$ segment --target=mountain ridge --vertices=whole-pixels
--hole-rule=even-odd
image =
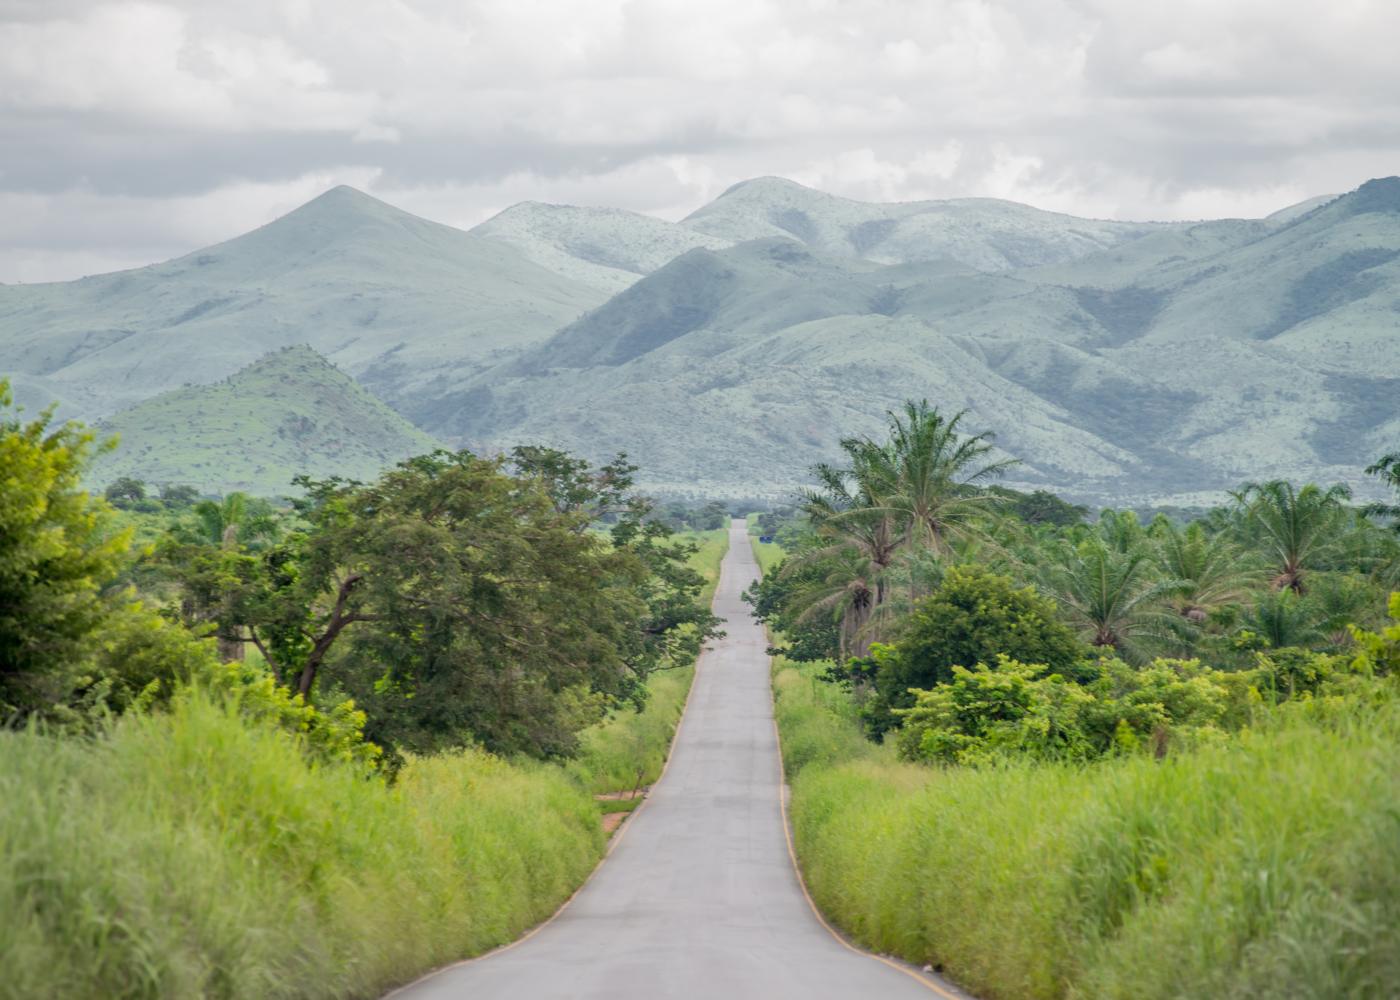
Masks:
[[[466,231],[419,218],[352,188],[338,187],[244,236],[150,267],[43,286],[0,286],[0,361],[26,406],[60,401],[60,415],[100,419],[191,382],[215,384],[270,352],[306,343],[436,439],[491,450],[536,438],[596,456],[627,449],[652,484],[731,495],[796,485],[812,463],[835,457],[834,428],[876,430],[886,408],[923,396],[945,408],[971,407],[970,425],[996,430],[1005,452],[1025,459],[1024,481],[1090,500],[1204,495],[1247,478],[1281,476],[1362,481],[1359,469],[1400,437],[1400,178],[1374,178],[1350,192],[1303,201],[1262,218],[1163,224],[1080,219],[987,198],[884,204],[838,198],[783,179],[757,178],[737,185],[678,223],[616,209],[521,203]]]

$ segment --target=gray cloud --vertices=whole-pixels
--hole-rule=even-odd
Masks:
[[[990,195],[1092,216],[1174,218],[1259,214],[1400,169],[1400,62],[1393,57],[1400,7],[1386,0],[1186,0],[1165,6],[1122,0],[720,0],[473,0],[240,0],[0,0],[0,280],[51,280],[174,255],[259,225],[336,182],[354,183],[409,209],[465,226],[521,199],[616,205],[677,218],[746,176],[777,173],[849,197],[889,199]]]

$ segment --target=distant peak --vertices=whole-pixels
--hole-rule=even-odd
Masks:
[[[340,371],[332,362],[309,345],[304,343],[284,347],[270,351],[254,360],[236,374],[239,375],[292,365],[303,365],[309,363],[316,367]]]
[[[383,210],[400,211],[387,203],[351,186],[342,184],[327,190],[304,204],[290,214],[307,209],[313,206],[366,208]]]
[[[298,244],[310,240],[310,245],[322,246],[328,241],[350,238],[387,227],[400,227],[413,224],[436,225],[348,185],[339,185],[331,188],[255,231],[262,238],[270,236],[280,240],[291,240]]]
[[[485,224],[508,218],[522,217],[531,217],[554,214],[571,209],[571,206],[535,200],[525,200],[510,205],[496,213],[487,219]]]
[[[383,203],[368,194],[350,185],[340,184],[329,189],[317,198],[362,199],[379,203]]]
[[[1400,212],[1400,177],[1391,176],[1369,180],[1361,185],[1347,200],[1353,213],[1382,212]]]
[[[816,190],[789,179],[777,176],[767,175],[738,182],[727,189],[718,197],[722,199],[742,191],[752,194],[768,191],[801,192],[812,194],[820,194]]]

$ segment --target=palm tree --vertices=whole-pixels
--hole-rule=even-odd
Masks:
[[[232,492],[219,501],[205,500],[194,505],[195,528],[193,540],[203,544],[215,545],[232,550],[239,542],[250,543],[271,536],[276,527],[271,506],[265,501],[253,498],[242,492]]]
[[[1126,553],[1144,546],[1147,540],[1147,532],[1140,522],[1136,513],[1132,510],[1122,511],[1104,508],[1093,530],[1108,548],[1121,553]]]
[[[1260,637],[1269,648],[1306,647],[1324,640],[1326,635],[1317,611],[1310,600],[1288,587],[1261,596],[1256,605],[1245,613],[1243,623],[1246,628]]]
[[[818,536],[825,542],[786,561],[790,572],[816,565],[828,570],[823,585],[803,594],[798,604],[810,603],[804,615],[817,608],[827,608],[840,615],[841,656],[866,654],[869,644],[867,629],[872,617],[887,596],[891,572],[901,541],[891,514],[877,505],[857,475],[822,464],[813,470],[821,488],[805,492],[801,506]]]
[[[233,551],[242,543],[252,543],[272,537],[276,530],[276,523],[271,505],[241,492],[232,492],[219,501],[205,500],[193,506],[194,522],[176,532],[186,541],[201,545],[217,546],[225,551]],[[242,661],[244,653],[244,642],[240,630],[232,626],[221,625],[216,635],[217,651],[221,662]]]
[[[1260,541],[1276,569],[1272,583],[1275,589],[1289,589],[1300,595],[1306,592],[1305,575],[1337,540],[1351,491],[1343,484],[1336,484],[1324,491],[1315,484],[1308,484],[1296,491],[1290,482],[1275,480],[1270,482],[1249,484],[1232,496],[1248,514],[1248,524],[1259,532]]]
[[[889,413],[889,441],[881,447],[867,440],[859,443],[859,473],[868,484],[872,495],[897,517],[908,542],[927,548],[941,556],[949,555],[956,540],[980,534],[978,524],[987,508],[1003,499],[981,488],[988,481],[1002,475],[1016,460],[989,461],[995,435],[989,432],[967,436],[958,430],[966,409],[946,419],[925,401],[906,403],[901,415]]]
[[[1385,605],[1385,592],[1370,579],[1350,573],[1322,573],[1315,576],[1308,597],[1308,603],[1312,605],[1314,619],[1330,645],[1339,648],[1348,646],[1353,642],[1349,626],[1370,627],[1372,620]]]
[[[1095,535],[1076,546],[1063,545],[1056,563],[1049,567],[1045,581],[1046,589],[1055,596],[1066,618],[1092,646],[1112,648],[1129,659],[1140,659],[1136,640],[1167,633],[1169,625],[1160,608],[1160,600],[1171,591],[1177,581],[1157,579],[1153,573],[1153,564],[1145,547],[1126,552],[1117,551]]]
[[[1364,470],[1369,475],[1377,476],[1384,483],[1392,487],[1400,496],[1400,452],[1394,452],[1383,456]],[[1378,502],[1367,505],[1364,509],[1367,516],[1386,519],[1392,531],[1400,535],[1400,503],[1385,503]]]
[[[825,573],[817,583],[804,588],[794,595],[795,606],[805,606],[795,620],[803,622],[823,613],[831,615],[838,623],[838,655],[842,661],[852,656],[863,656],[869,652],[868,628],[877,605],[880,574],[868,557],[862,556],[852,545],[827,552]],[[812,563],[799,556],[785,563],[784,568],[794,570]]]
[[[984,535],[978,523],[988,506],[1002,499],[979,489],[977,484],[1000,474],[1014,462],[985,460],[992,448],[989,433],[967,437],[957,430],[964,413],[947,420],[925,401],[906,404],[901,415],[889,413],[889,440],[882,444],[867,437],[844,439],[840,445],[850,464],[844,469],[822,464],[813,470],[819,488],[805,492],[801,507],[815,530],[828,544],[799,556],[793,567],[810,566],[814,561],[831,560],[840,579],[829,579],[815,600],[840,609],[843,653],[866,654],[876,626],[888,617],[885,609],[901,552],[906,552],[900,575],[909,583],[912,597],[933,576],[924,560],[908,558],[907,549],[918,547],[942,559]]]
[[[1153,526],[1155,560],[1163,575],[1177,582],[1167,597],[1168,604],[1185,620],[1196,626],[1203,624],[1211,612],[1225,605],[1243,601],[1253,586],[1260,582],[1261,573],[1252,567],[1243,551],[1222,534],[1209,534],[1199,522],[1188,525],[1184,530],[1164,519]]]

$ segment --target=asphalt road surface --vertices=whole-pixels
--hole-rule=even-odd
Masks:
[[[780,765],[772,716],[766,638],[739,595],[759,573],[742,522],[734,522],[715,602],[727,635],[702,656],[668,769],[641,809],[620,829],[615,849],[571,903],[556,918],[518,944],[438,972],[395,994],[396,1000],[552,1000],[556,998],[609,998],[613,1000],[797,1000],[962,997],[932,976],[850,949],[820,923],[804,896],[790,856],[782,818]]]

